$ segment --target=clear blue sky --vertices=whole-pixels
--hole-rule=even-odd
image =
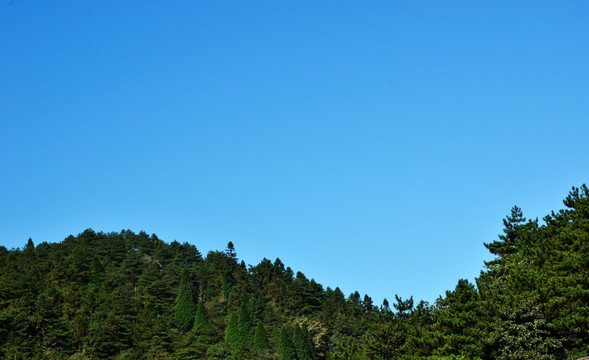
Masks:
[[[0,0],[0,243],[8,248],[22,247],[30,236],[35,243],[55,242],[90,227],[97,231],[144,230],[166,240],[194,243],[203,254],[234,242],[239,258],[254,266],[263,258],[281,258],[285,264],[329,287],[369,294],[378,303],[397,294],[432,301],[462,278],[475,279],[489,255],[482,243],[495,240],[502,229],[502,219],[516,203],[527,217],[541,217],[560,207],[571,186],[587,182],[589,170],[589,3],[585,1],[495,1],[491,2],[375,1],[76,1]]]

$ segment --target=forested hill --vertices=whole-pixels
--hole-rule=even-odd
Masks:
[[[264,260],[250,268],[239,259],[231,242],[224,251],[213,251],[203,256],[193,244],[175,242],[168,243],[142,232],[99,233],[88,230],[57,243],[41,243],[36,246],[30,239],[24,249],[9,250],[0,246],[0,358],[13,359],[283,359],[287,360],[334,359],[564,359],[589,354],[589,188],[574,188],[564,201],[565,209],[547,215],[541,224],[536,220],[526,220],[519,208],[514,207],[504,221],[504,230],[498,239],[485,245],[496,258],[484,265],[475,285],[463,279],[433,304],[395,297],[393,303],[374,304],[368,295],[344,294],[338,289],[325,288],[302,273],[293,271],[279,260]]]

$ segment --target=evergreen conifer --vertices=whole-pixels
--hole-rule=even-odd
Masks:
[[[280,360],[297,360],[297,356],[295,347],[292,340],[293,335],[291,330],[286,326],[281,329],[280,345],[278,349],[279,356]]]
[[[255,329],[254,342],[254,348],[260,350],[268,350],[270,347],[268,339],[263,323],[259,320],[257,325]]]
[[[195,318],[194,327],[195,332],[199,335],[204,335],[208,333],[210,329],[209,319],[203,302],[201,301],[198,305]]]
[[[240,311],[238,322],[238,335],[239,343],[243,346],[247,347],[251,346],[251,333],[253,328],[252,323],[251,316],[246,302],[244,301],[241,306]]]
[[[193,324],[196,311],[196,306],[194,300],[193,288],[190,279],[189,274],[185,268],[182,272],[175,308],[175,321],[177,328],[186,331],[190,329]]]
[[[296,353],[298,360],[316,360],[316,355],[313,343],[311,337],[309,333],[306,325],[300,326],[296,325],[294,329],[293,338],[293,343]]]
[[[237,344],[239,339],[238,324],[238,318],[236,314],[232,314],[225,332],[225,339],[228,343],[233,344]]]

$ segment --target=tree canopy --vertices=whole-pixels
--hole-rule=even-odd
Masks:
[[[299,360],[446,359],[562,359],[578,357],[589,353],[589,189],[584,185],[573,189],[564,200],[564,209],[551,212],[542,221],[525,219],[522,209],[515,206],[503,221],[504,229],[497,239],[484,244],[495,258],[486,262],[475,283],[462,279],[432,304],[395,295],[392,305],[386,300],[379,306],[367,295],[356,291],[346,297],[339,288],[327,288],[284,265],[281,260],[263,260],[257,265],[248,267],[239,259],[232,241],[224,251],[211,251],[204,258],[193,244],[161,241],[157,236],[123,230],[112,233],[96,232],[90,229],[57,243],[36,244],[29,238],[23,249],[0,248],[0,358],[63,359],[265,359]]]

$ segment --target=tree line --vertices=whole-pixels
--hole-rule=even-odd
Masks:
[[[248,266],[238,259],[234,245],[230,242],[224,251],[211,251],[204,257],[193,244],[163,241],[154,235],[126,230],[110,233],[88,230],[57,243],[34,244],[30,238],[23,250],[0,247],[0,359],[230,359],[331,360],[414,359],[566,359],[589,354],[589,189],[584,185],[573,189],[564,200],[565,208],[545,216],[542,223],[535,219],[526,219],[519,207],[514,207],[505,219],[503,233],[485,246],[495,257],[486,263],[475,283],[461,280],[432,304],[394,296],[392,304],[387,300],[377,307],[368,295],[361,296],[357,291],[346,296],[339,288],[327,288],[276,260],[264,259],[256,266]]]

